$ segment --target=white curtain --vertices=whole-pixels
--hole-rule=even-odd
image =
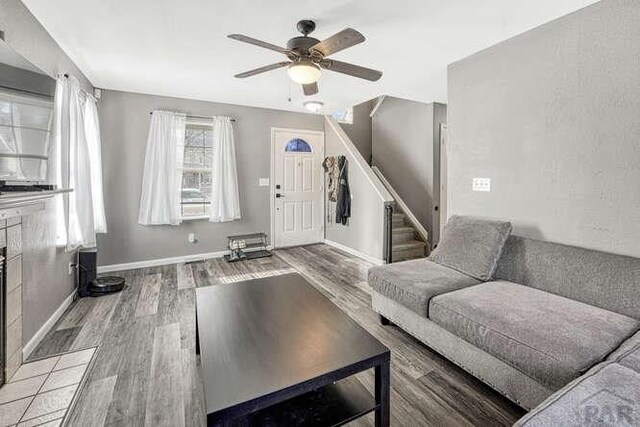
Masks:
[[[91,248],[96,246],[96,232],[106,232],[102,194],[102,181],[101,174],[99,136],[94,132],[99,132],[98,118],[95,109],[95,100],[82,91],[77,80],[72,77],[61,77],[57,80],[54,111],[54,123],[53,136],[49,149],[49,182],[56,184],[57,188],[69,188],[73,190],[66,196],[56,197],[57,228],[56,232],[58,245],[65,246],[68,252],[81,248]],[[93,107],[87,107],[87,103],[92,103]],[[97,205],[102,211],[96,210]]]
[[[138,222],[143,225],[158,225],[162,224],[177,225],[181,224],[180,199],[185,131],[186,115],[177,113],[162,111],[154,111],[152,115],[146,149]]]
[[[70,92],[69,83],[65,77],[58,77],[56,84],[56,88],[54,102],[54,117],[53,136],[49,148],[49,153],[48,182],[55,184],[56,188],[60,189],[67,188],[67,180],[64,171],[63,159],[68,151],[69,125],[69,100]],[[66,210],[65,206],[66,202],[65,196],[59,195],[54,198],[56,216],[56,246],[66,246],[67,242]]]
[[[235,220],[241,218],[237,177],[237,172],[234,133],[231,119],[228,117],[213,117],[213,138],[214,144],[212,168],[212,185],[210,222],[223,222]]]
[[[107,230],[103,191],[101,149],[101,141],[97,105],[96,100],[90,96],[86,101],[84,112],[86,141],[88,149],[91,178],[93,217],[95,229],[95,233],[106,233]]]
[[[95,229],[93,217],[93,202],[89,156],[84,124],[84,103],[81,94],[79,84],[75,79],[68,78],[69,94],[69,141],[68,187],[74,190],[68,196],[68,210],[67,229],[68,235],[67,250],[71,251],[81,247],[95,247],[96,243]]]

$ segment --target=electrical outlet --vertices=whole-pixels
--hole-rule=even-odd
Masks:
[[[196,237],[195,233],[189,233],[188,236],[188,242],[191,243],[195,243],[196,241]]]
[[[491,179],[489,178],[473,178],[472,183],[472,189],[473,191],[482,192],[490,192],[491,190]]]

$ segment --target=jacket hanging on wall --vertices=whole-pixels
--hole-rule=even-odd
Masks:
[[[346,156],[338,156],[336,162],[339,170],[338,189],[336,211],[336,223],[340,223],[346,225],[350,216],[351,206],[350,190],[348,180],[348,170]]]
[[[339,169],[337,165],[337,157],[331,156],[325,158],[322,165],[325,171],[329,176],[328,188],[327,192],[328,194],[328,198],[330,202],[337,202],[338,194]]]

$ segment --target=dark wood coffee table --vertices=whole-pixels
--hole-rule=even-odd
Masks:
[[[236,283],[210,286],[196,289],[196,340],[203,370],[208,425],[341,425],[375,410],[376,426],[388,426],[390,410],[390,351],[351,319],[297,273]],[[352,375],[375,368],[375,392],[373,397]]]

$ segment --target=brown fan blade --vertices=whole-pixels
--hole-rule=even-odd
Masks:
[[[303,84],[303,91],[305,96],[309,96],[318,93],[318,87],[317,83],[313,83],[309,84]]]
[[[235,75],[236,78],[245,78],[272,70],[288,66],[291,62],[285,61],[265,66]]]
[[[351,28],[347,28],[326,39],[316,44],[309,49],[310,52],[315,51],[319,52],[325,57],[353,46],[365,41],[365,37],[357,31]]]
[[[333,60],[324,60],[319,64],[322,68],[336,72],[371,81],[376,81],[380,79],[383,73],[380,71],[344,62]]]
[[[266,42],[250,37],[240,34],[232,34],[228,35],[228,39],[229,38],[246,43],[254,45],[275,51],[286,55],[290,52],[288,50],[273,44]]]

